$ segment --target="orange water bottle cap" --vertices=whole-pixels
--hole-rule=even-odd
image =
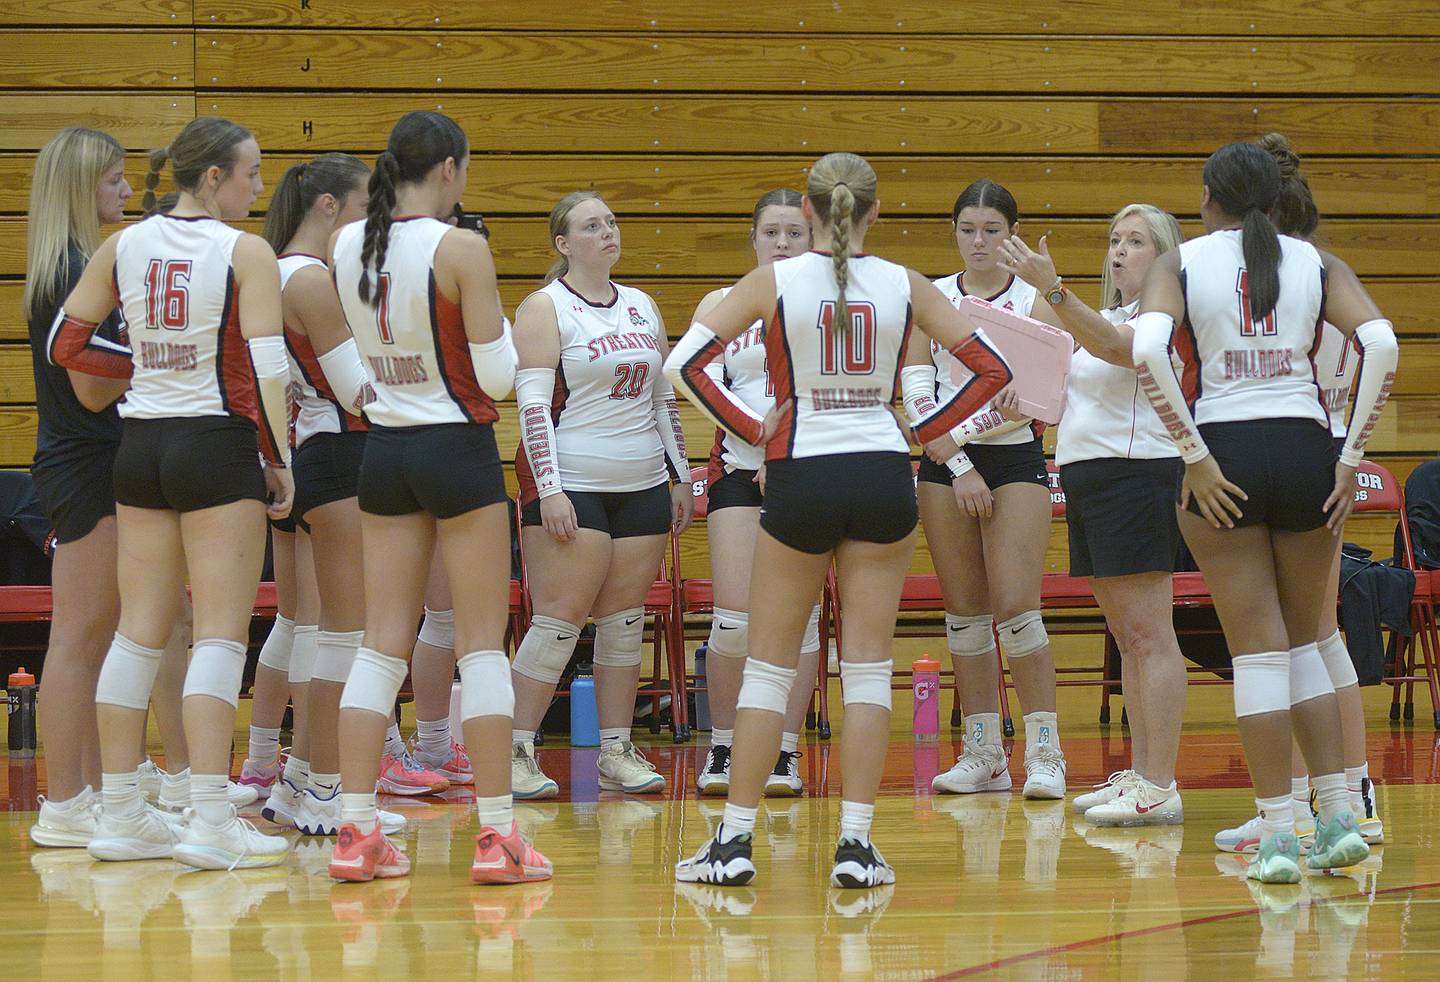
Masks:
[[[933,660],[927,655],[923,655],[912,662],[912,672],[939,672],[941,667],[938,661]]]
[[[16,672],[10,674],[8,678],[8,685],[15,686],[36,685],[35,677],[27,672],[25,668],[21,665]]]

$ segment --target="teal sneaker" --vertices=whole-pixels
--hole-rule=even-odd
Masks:
[[[1312,869],[1334,869],[1353,866],[1368,857],[1370,850],[1359,829],[1352,813],[1347,810],[1338,813],[1331,822],[1326,823],[1317,817],[1315,839],[1307,859],[1307,865]]]
[[[1298,884],[1301,879],[1298,841],[1293,832],[1277,833],[1267,841],[1262,842],[1254,859],[1250,861],[1246,871],[1247,879],[1268,883],[1279,883]]]

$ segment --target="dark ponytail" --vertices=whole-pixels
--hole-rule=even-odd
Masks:
[[[339,153],[327,153],[310,162],[294,165],[287,170],[279,182],[266,215],[263,236],[278,254],[293,237],[318,198],[328,194],[340,200],[363,184],[369,172],[364,163],[351,155]]]
[[[379,155],[368,185],[369,199],[364,231],[358,292],[362,301],[371,304],[378,303],[378,288],[371,290],[370,271],[373,265],[377,278],[385,262],[389,236],[397,200],[397,187],[401,184],[414,184],[423,181],[433,168],[448,159],[455,159],[457,163],[469,153],[468,142],[462,130],[451,118],[434,111],[414,111],[403,116],[391,131],[386,150]]]
[[[1321,218],[1310,187],[1300,168],[1301,160],[1291,147],[1286,137],[1279,133],[1270,133],[1260,138],[1256,143],[1275,159],[1280,172],[1280,192],[1270,211],[1270,216],[1279,233],[1309,240],[1314,234]]]
[[[1240,221],[1242,228],[1242,248],[1247,276],[1251,315],[1257,323],[1273,312],[1278,301],[1281,248],[1277,231],[1269,216],[1281,190],[1280,170],[1273,156],[1257,145],[1248,143],[1233,143],[1219,148],[1204,165],[1203,179],[1213,201],[1226,216]]]

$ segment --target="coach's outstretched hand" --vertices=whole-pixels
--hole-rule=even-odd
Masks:
[[[1185,468],[1180,504],[1180,508],[1187,508],[1189,501],[1193,497],[1202,516],[1215,528],[1234,528],[1233,518],[1242,517],[1242,510],[1233,499],[1248,500],[1248,496],[1242,489],[1225,478],[1213,455],[1208,455]]]

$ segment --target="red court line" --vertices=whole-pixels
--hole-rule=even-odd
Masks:
[[[1027,952],[933,977],[931,982],[947,982],[1005,968],[1039,958],[1046,958],[1113,942],[1172,930],[1258,915],[1258,909],[1251,908],[1189,919],[1136,930],[1117,932]],[[1372,897],[1397,893],[1422,891],[1440,887],[1440,881],[1431,883],[1397,886],[1374,891]],[[1327,904],[1339,898],[1311,898],[1310,906]]]

